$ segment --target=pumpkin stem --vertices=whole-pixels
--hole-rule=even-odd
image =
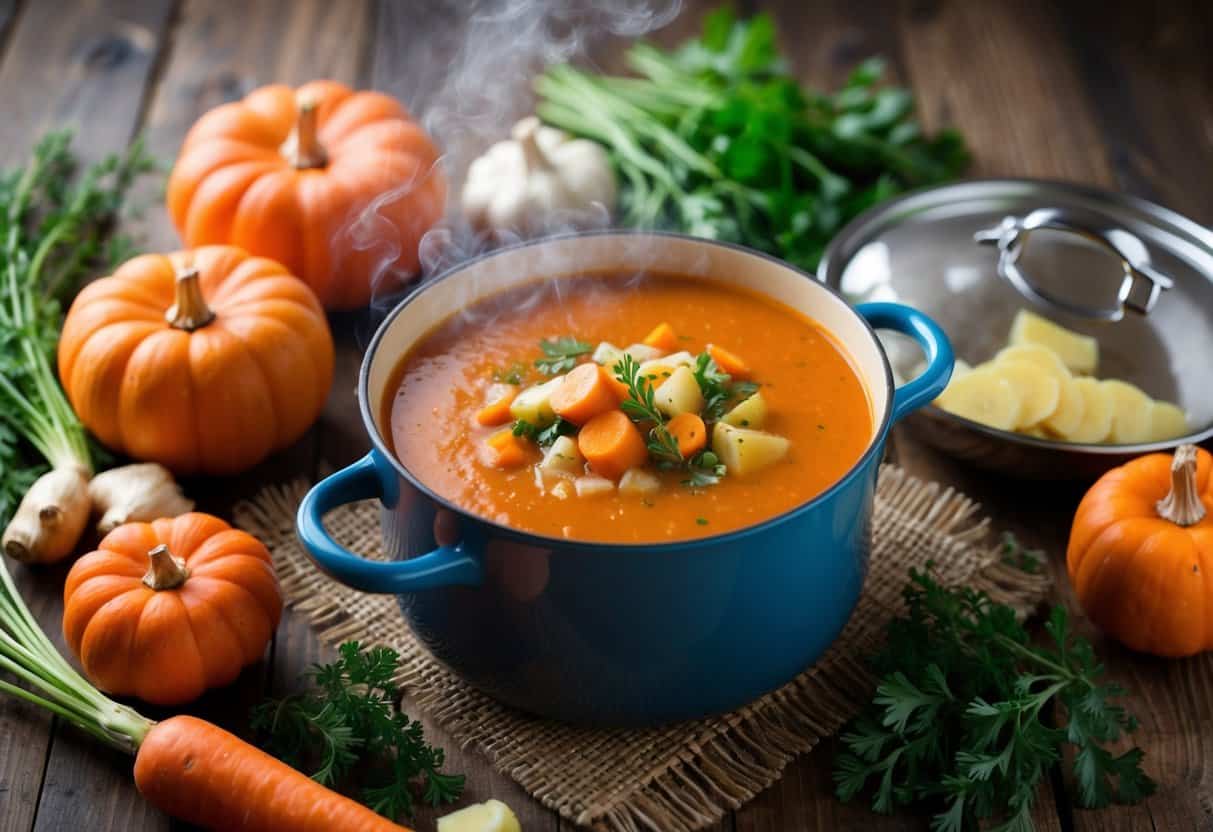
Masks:
[[[201,292],[199,271],[193,266],[178,272],[176,279],[176,302],[166,311],[165,318],[172,327],[191,332],[208,324],[215,318],[215,314],[208,306]]]
[[[171,555],[167,545],[160,544],[148,552],[150,564],[149,568],[142,580],[145,585],[154,590],[158,591],[171,589],[181,586],[189,576],[189,571],[183,560],[177,558]]]
[[[519,122],[512,131],[514,139],[518,142],[524,157],[524,165],[528,171],[540,170],[547,171],[554,167],[537,140],[537,135],[541,124],[538,118],[531,116]]]
[[[1160,517],[1181,526],[1190,526],[1200,522],[1206,516],[1206,510],[1200,498],[1196,481],[1197,459],[1196,445],[1186,444],[1176,448],[1171,467],[1172,489],[1165,498],[1155,505]]]
[[[298,117],[295,127],[281,149],[282,153],[297,170],[324,168],[328,162],[328,155],[318,138],[317,112],[319,103],[313,96],[299,96],[297,101]]]

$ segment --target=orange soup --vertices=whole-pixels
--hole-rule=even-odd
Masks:
[[[714,283],[666,274],[595,274],[527,285],[492,296],[441,323],[403,357],[385,409],[394,451],[406,467],[434,492],[471,513],[513,528],[552,537],[620,543],[659,542],[704,537],[750,526],[787,511],[815,497],[849,471],[870,444],[873,429],[870,400],[850,360],[828,332],[798,312],[761,296]]]

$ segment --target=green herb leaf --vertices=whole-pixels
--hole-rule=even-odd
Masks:
[[[667,469],[681,467],[684,462],[676,440],[666,428],[664,416],[656,406],[653,385],[639,373],[639,365],[631,354],[624,354],[621,360],[611,368],[617,379],[627,386],[629,398],[621,402],[621,408],[634,422],[651,425],[647,439],[647,447],[650,455],[659,466]]]
[[[869,659],[880,680],[875,697],[844,732],[834,768],[837,795],[848,802],[870,788],[873,808],[880,813],[911,805],[935,807],[932,830],[996,828],[1031,830],[1031,808],[1040,782],[1059,759],[1061,742],[1075,746],[1074,769],[1081,806],[1090,807],[1136,802],[1154,791],[1154,783],[1142,772],[1139,748],[1114,757],[1105,747],[1133,731],[1137,723],[1112,701],[1122,690],[1103,681],[1090,643],[1071,632],[1063,608],[1054,609],[1045,628],[1054,645],[1035,646],[1011,609],[970,588],[944,588],[926,572],[913,570],[904,593],[906,612],[889,623],[884,646]],[[1064,713],[1065,728],[1052,725],[1054,708]]]
[[[544,373],[550,375],[557,375],[573,369],[579,357],[591,353],[593,348],[590,344],[582,342],[571,336],[564,336],[551,340],[541,340],[539,346],[545,356],[534,361],[534,366]]]
[[[251,725],[271,753],[296,768],[310,772],[313,780],[354,793],[350,775],[356,770],[362,801],[376,812],[392,819],[413,816],[415,791],[420,789],[423,800],[433,806],[454,802],[462,794],[464,776],[443,773],[444,752],[425,743],[421,723],[409,720],[397,707],[398,691],[394,680],[399,670],[399,656],[387,647],[364,649],[356,642],[341,644],[336,662],[314,665],[307,675],[313,687],[304,692],[258,705],[252,712]]]

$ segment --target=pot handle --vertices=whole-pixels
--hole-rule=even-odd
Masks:
[[[912,411],[929,404],[941,394],[951,378],[954,361],[954,355],[949,339],[936,322],[918,310],[901,304],[885,302],[859,304],[855,309],[874,329],[889,329],[914,338],[925,352],[927,365],[918,377],[895,389],[892,404],[892,420],[896,422]]]
[[[336,507],[356,501],[384,497],[384,484],[377,464],[374,451],[356,462],[324,479],[308,492],[299,507],[296,520],[297,533],[307,552],[320,569],[342,583],[365,592],[399,594],[453,585],[478,585],[483,577],[481,563],[461,542],[452,546],[442,546],[429,553],[408,560],[387,562],[366,560],[336,543],[323,526],[323,515]]]

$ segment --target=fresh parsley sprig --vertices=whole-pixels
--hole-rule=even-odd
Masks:
[[[579,357],[589,354],[592,350],[592,346],[571,336],[562,336],[551,340],[545,339],[540,341],[539,346],[545,356],[535,360],[534,366],[543,373],[549,375],[557,375],[571,370],[576,364]]]
[[[732,402],[743,399],[751,395],[759,389],[759,384],[749,381],[733,381],[730,375],[721,370],[709,353],[705,352],[697,356],[692,372],[705,400],[702,416],[706,424],[710,424],[720,419],[727,411]]]
[[[844,750],[836,757],[834,774],[839,798],[847,802],[872,786],[872,809],[886,814],[899,806],[922,804],[937,809],[931,825],[934,832],[988,829],[1031,831],[1031,810],[1040,781],[1061,757],[1061,744],[1075,746],[1074,767],[1081,806],[1095,808],[1114,802],[1133,803],[1154,792],[1154,784],[1141,769],[1142,752],[1137,747],[1116,756],[1104,747],[1136,729],[1136,720],[1111,701],[1123,694],[1121,687],[1105,682],[1090,643],[1071,632],[1064,609],[1055,607],[1045,627],[1052,645],[1034,645],[1011,609],[970,588],[944,588],[926,571],[912,570],[904,595],[908,610],[889,624],[885,645],[870,661],[881,679],[874,698],[842,736]],[[1054,727],[1052,710],[1064,710],[1065,727]]]
[[[545,428],[540,428],[525,420],[516,420],[511,428],[514,436],[524,437],[533,441],[541,447],[547,447],[553,444],[557,438],[574,434],[577,429],[575,425],[557,416],[553,423]]]
[[[660,467],[667,469],[681,467],[684,462],[676,440],[666,427],[664,416],[656,405],[653,385],[641,375],[638,363],[633,356],[625,353],[612,369],[617,379],[627,386],[629,397],[621,402],[621,408],[634,422],[650,425],[647,441],[647,447],[650,455]]]
[[[455,801],[462,792],[465,776],[443,773],[444,751],[425,742],[421,723],[409,719],[397,706],[398,690],[393,680],[399,668],[399,654],[386,647],[364,649],[357,641],[341,644],[336,662],[315,665],[307,674],[314,688],[279,700],[266,701],[252,710],[252,729],[263,737],[266,749],[295,768],[312,772],[311,777],[326,786],[344,785],[356,769],[363,802],[376,812],[391,819],[414,814],[414,788],[420,786],[423,800],[434,807]]]

